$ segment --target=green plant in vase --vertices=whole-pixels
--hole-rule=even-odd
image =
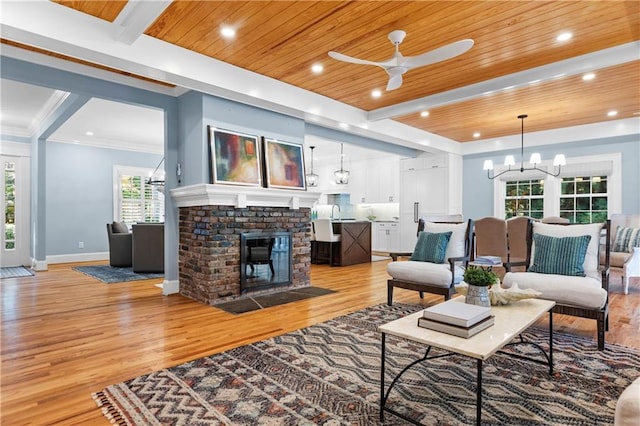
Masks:
[[[482,286],[490,286],[496,283],[499,278],[497,274],[490,270],[479,267],[468,267],[465,271],[463,276],[463,280],[469,285]]]
[[[465,271],[463,277],[464,282],[468,285],[465,299],[465,303],[488,307],[491,306],[488,289],[490,286],[499,282],[497,274],[487,269],[479,267],[468,267]]]

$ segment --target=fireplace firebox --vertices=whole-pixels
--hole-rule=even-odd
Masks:
[[[263,232],[258,233],[241,233],[240,238],[240,292],[244,293],[276,287],[290,285],[292,281],[292,248],[290,232]]]

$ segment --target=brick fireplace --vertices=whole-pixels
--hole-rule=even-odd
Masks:
[[[221,187],[216,185],[195,185],[174,189],[171,194],[179,208],[179,272],[180,294],[210,305],[232,300],[294,288],[309,286],[310,252],[310,207],[320,194],[303,191],[296,191],[256,188]],[[241,256],[240,250],[241,234],[270,233],[285,232],[290,233],[291,255],[291,282],[274,288],[261,289],[248,294],[241,292],[240,266]]]

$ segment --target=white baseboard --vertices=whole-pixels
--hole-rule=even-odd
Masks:
[[[68,263],[79,262],[96,261],[109,260],[109,252],[97,252],[95,253],[79,253],[75,254],[55,255],[47,256],[47,263],[50,264]]]
[[[48,269],[48,263],[45,261],[39,261],[33,258],[31,258],[31,269],[35,270],[36,271],[47,271]]]
[[[163,295],[167,295],[179,293],[179,280],[164,280],[162,284],[162,290]]]

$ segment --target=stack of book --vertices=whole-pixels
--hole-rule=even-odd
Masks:
[[[486,329],[494,324],[494,318],[491,314],[491,308],[464,303],[452,300],[442,303],[423,310],[423,316],[418,319],[418,326],[425,328],[442,332],[460,337],[468,338]]]
[[[502,260],[500,257],[496,256],[479,256],[474,259],[472,263],[479,265],[483,265],[492,266],[500,265],[502,264]]]

